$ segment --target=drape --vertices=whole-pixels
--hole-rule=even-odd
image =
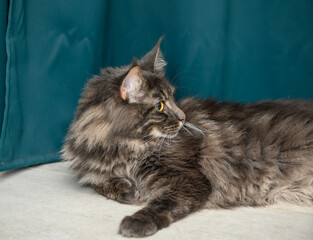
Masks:
[[[60,160],[59,153],[63,140],[76,108],[78,99],[85,83],[93,74],[97,74],[102,67],[124,65],[130,63],[133,57],[141,57],[152,48],[160,36],[165,35],[161,48],[168,63],[167,76],[177,88],[176,95],[178,99],[190,95],[202,98],[213,97],[219,100],[250,102],[266,99],[289,98],[313,99],[313,1],[309,0],[262,1],[240,0],[236,1],[226,0],[170,0],[66,0],[12,0],[0,2],[0,126],[2,126],[0,142],[0,171]]]
[[[6,53],[5,34],[7,22],[8,1],[1,1],[0,4],[0,138],[1,136],[1,129],[4,111],[5,101],[5,76],[6,70],[5,72],[6,66]]]

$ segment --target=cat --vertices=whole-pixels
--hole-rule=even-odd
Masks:
[[[87,184],[106,197],[126,204],[144,204],[143,208],[131,216],[125,217],[120,224],[119,233],[128,237],[140,237],[149,236],[192,213],[205,208],[232,208],[238,206],[264,206],[282,201],[313,206],[313,101],[285,100],[268,101],[248,104],[221,102],[210,99],[187,98],[176,103],[174,96],[174,88],[167,79],[165,69],[166,63],[160,49],[161,38],[152,50],[141,59],[134,59],[130,65],[115,68],[109,67],[102,70],[101,74],[88,81],[82,94],[76,114],[67,134],[62,151],[62,158],[71,162],[71,166],[82,184]]]

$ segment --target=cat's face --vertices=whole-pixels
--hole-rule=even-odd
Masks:
[[[101,75],[93,78],[87,84],[77,112],[76,122],[77,128],[82,128],[78,138],[87,137],[87,142],[92,143],[101,142],[110,144],[118,141],[123,141],[128,143],[130,139],[140,141],[147,143],[147,139],[151,143],[157,141],[160,137],[171,138],[177,136],[185,121],[186,116],[182,110],[177,107],[174,97],[174,88],[171,86],[166,78],[164,68],[166,64],[159,49],[160,39],[156,46],[140,60],[134,60],[131,65],[119,68],[108,68],[103,70]]]
[[[137,136],[147,136],[172,138],[176,136],[183,125],[186,117],[183,111],[177,107],[173,94],[174,94],[174,89],[168,82],[163,74],[152,72],[148,70],[141,69],[139,65],[132,68],[124,79],[120,87],[120,97],[130,105],[134,105],[137,107],[132,109],[138,112],[137,119],[140,123],[135,129]]]
[[[129,105],[136,105],[138,113],[137,117],[141,124],[135,129],[137,135],[142,137],[145,136],[151,136],[156,138],[161,137],[172,138],[176,136],[183,125],[186,117],[183,111],[177,107],[174,97],[174,88],[169,83],[165,76],[164,67],[166,64],[159,49],[160,42],[158,42],[154,49],[139,61],[135,61],[120,85],[119,94],[120,98]]]

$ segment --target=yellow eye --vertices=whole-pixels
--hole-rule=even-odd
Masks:
[[[164,103],[165,102],[161,101],[156,105],[157,110],[161,112],[162,110],[163,112],[164,107]]]

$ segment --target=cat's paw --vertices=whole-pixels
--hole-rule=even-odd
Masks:
[[[99,193],[110,199],[115,200],[122,203],[130,204],[134,203],[135,199],[135,193],[136,189],[134,185],[130,180],[121,178],[113,178],[106,181],[103,185],[94,187],[96,188],[94,189]]]
[[[126,237],[143,237],[152,235],[157,232],[158,229],[156,224],[152,219],[148,217],[143,215],[139,216],[133,215],[135,216],[128,216],[123,219],[120,225],[119,233]]]

